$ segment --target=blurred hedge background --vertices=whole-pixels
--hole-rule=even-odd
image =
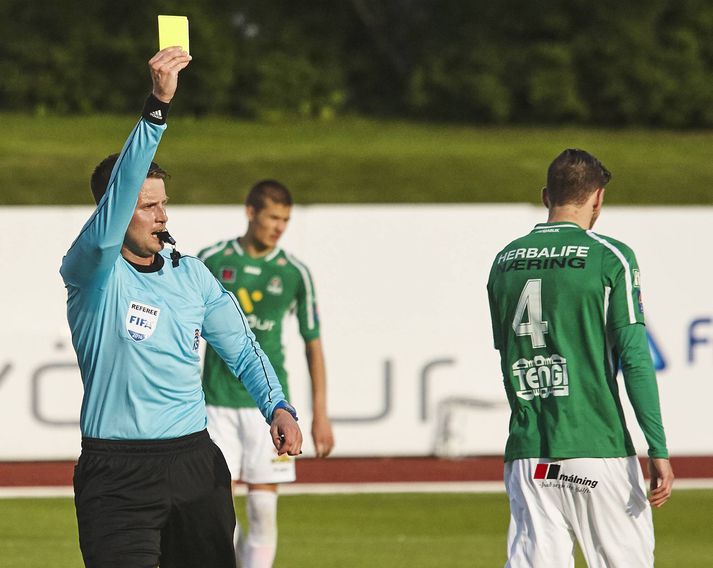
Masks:
[[[172,106],[170,132],[162,143],[156,159],[175,176],[169,187],[173,203],[240,203],[248,187],[259,178],[276,177],[291,186],[299,203],[538,202],[547,164],[565,147],[582,147],[596,154],[614,173],[607,202],[626,204],[713,204],[713,3],[705,0],[541,0],[315,0],[299,2],[292,0],[0,0],[0,205],[92,204],[86,182],[97,161],[120,149],[151,85],[146,64],[158,46],[156,16],[163,13],[190,17],[192,65],[181,76],[179,93]]]
[[[713,125],[713,3],[703,0],[544,0],[365,0],[333,1],[255,0],[99,1],[1,0],[0,11],[0,110],[45,113],[135,112],[137,99],[146,91],[146,77],[136,72],[157,47],[156,14],[187,14],[191,24],[191,48],[196,64],[182,86],[180,111],[198,116],[208,113],[272,119],[295,116],[327,118],[348,113],[379,117],[421,118],[484,124],[577,124],[697,127]]]

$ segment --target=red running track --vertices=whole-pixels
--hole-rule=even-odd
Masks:
[[[403,458],[331,458],[322,460],[311,458],[299,458],[297,467],[298,483],[366,483],[395,482],[501,481],[503,468],[502,457],[475,457],[456,459],[445,459],[421,457]],[[67,486],[72,484],[73,462],[59,461],[39,462],[0,462],[0,487]],[[681,456],[670,459],[677,479],[694,478],[713,478],[713,456]],[[645,460],[641,460],[643,469],[647,473]]]

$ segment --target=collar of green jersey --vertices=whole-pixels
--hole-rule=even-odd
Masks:
[[[239,242],[237,238],[231,241],[233,248],[238,255],[246,257],[254,261],[261,261],[268,262],[274,259],[281,251],[280,247],[276,247],[266,255],[257,257],[254,257],[248,254],[242,247]]]
[[[580,226],[573,222],[544,222],[536,224],[532,231],[532,232],[536,232],[545,230],[548,231],[554,229],[562,230],[563,229],[568,229],[585,230]]]

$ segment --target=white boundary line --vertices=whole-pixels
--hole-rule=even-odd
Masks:
[[[280,492],[285,495],[320,494],[354,494],[377,493],[483,493],[504,492],[504,483],[500,481],[487,481],[485,482],[393,482],[371,483],[313,484],[295,484],[280,486]]]
[[[280,494],[285,495],[359,494],[390,493],[497,493],[504,492],[504,485],[502,481],[488,481],[484,482],[394,482],[372,483],[305,483],[285,484],[280,487]],[[73,497],[73,489],[69,485],[60,487],[0,487],[0,498],[30,498]],[[713,489],[713,479],[707,478],[697,479],[677,479],[674,484],[674,494],[677,490],[700,489]],[[246,493],[246,486],[240,486],[236,494],[241,495]]]
[[[38,498],[61,497],[73,497],[73,489],[71,486],[51,487],[43,487],[0,487],[0,498]]]

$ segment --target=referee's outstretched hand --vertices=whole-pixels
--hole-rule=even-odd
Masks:
[[[300,428],[291,414],[282,408],[277,408],[273,417],[270,430],[273,443],[278,451],[278,455],[282,455],[287,454],[292,456],[296,456],[302,453],[301,450],[303,439]]]
[[[180,47],[170,47],[162,50],[157,53],[149,60],[149,64],[153,85],[152,94],[162,102],[169,103],[175,94],[177,87],[179,72],[185,68],[191,61],[191,56]]]
[[[669,498],[672,492],[674,476],[669,460],[662,458],[649,458],[650,489],[649,496],[649,500],[652,507],[661,507]]]

